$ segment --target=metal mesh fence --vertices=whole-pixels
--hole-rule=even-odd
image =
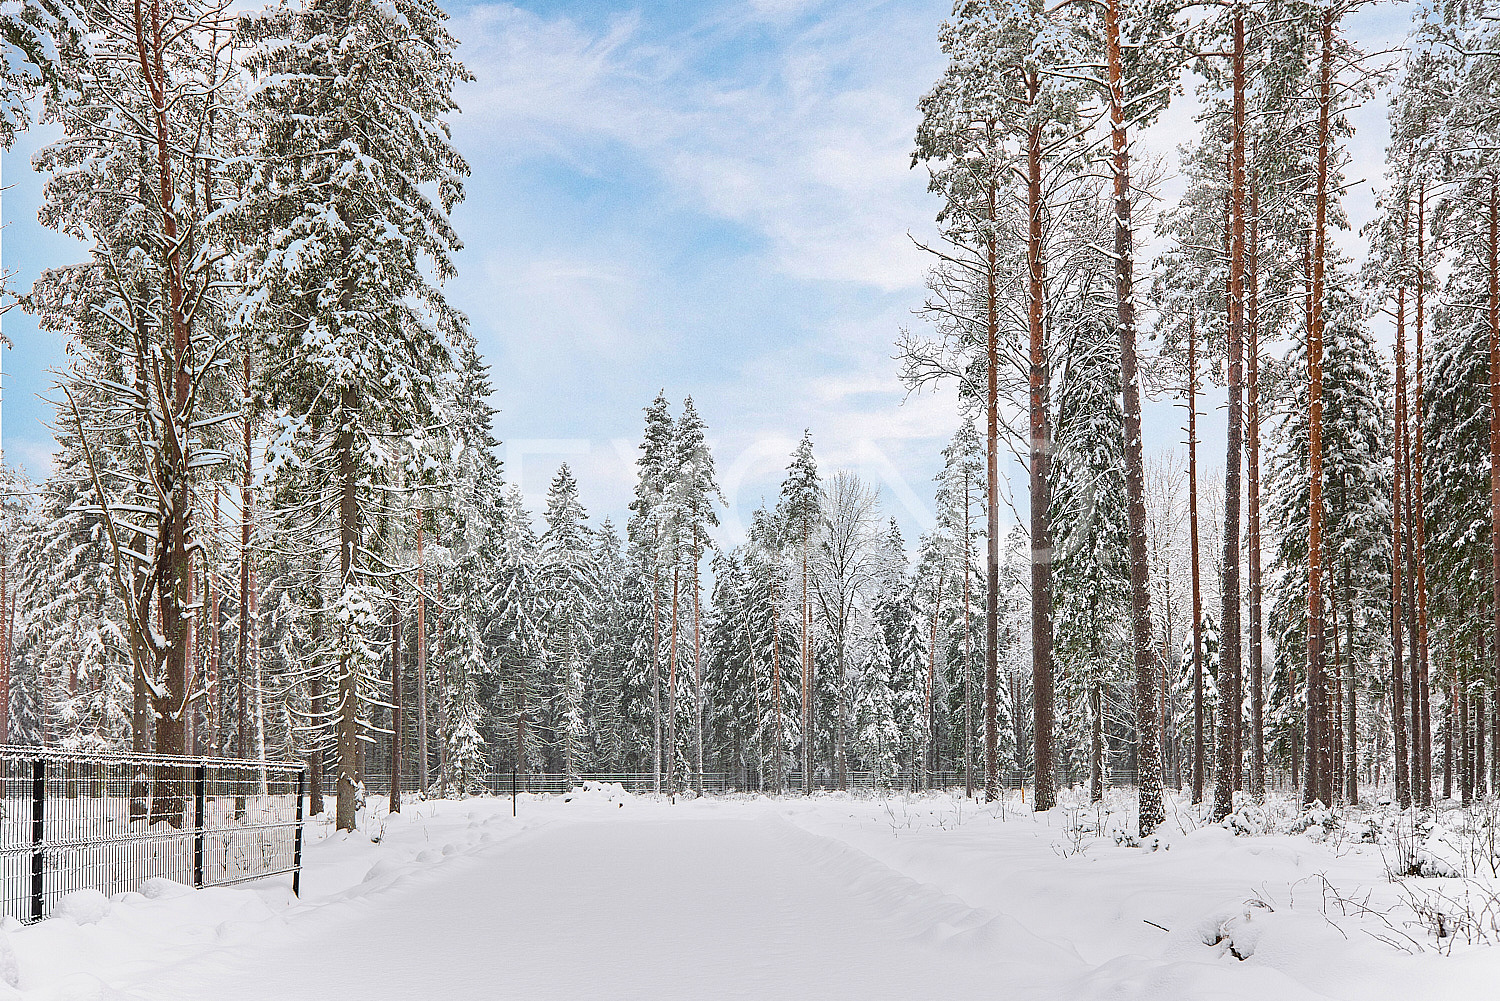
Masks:
[[[23,923],[42,919],[63,894],[89,887],[108,894],[138,889],[143,879],[161,877],[192,886],[216,885],[280,874],[292,874],[294,891],[299,890],[305,773],[300,764],[204,758],[59,752],[23,747],[0,747],[0,908]]]

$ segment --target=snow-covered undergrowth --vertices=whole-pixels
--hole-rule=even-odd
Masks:
[[[1304,812],[1288,796],[1241,804],[1229,822],[1211,824],[1207,806],[1171,796],[1163,829],[1143,844],[1134,836],[1134,795],[1117,789],[1093,805],[1082,790],[1063,790],[1059,807],[1037,815],[1014,792],[989,805],[943,793],[664,801],[601,784],[559,795],[510,798],[409,804],[399,817],[373,810],[356,834],[335,834],[321,817],[311,825],[301,901],[283,880],[195,891],[159,879],[112,898],[88,891],[63,900],[48,921],[0,935],[0,999],[86,1001],[123,999],[322,997],[353,981],[352,997],[399,997],[402,970],[417,984],[437,966],[447,980],[424,997],[659,997],[667,983],[698,997],[768,997],[799,983],[804,997],[908,997],[901,981],[1005,986],[1005,996],[1090,999],[1345,998],[1367,1001],[1491,997],[1500,978],[1498,811],[1489,805],[1416,814],[1389,807]],[[243,973],[263,966],[286,977],[280,986]],[[841,967],[863,970],[863,982],[829,974]]]

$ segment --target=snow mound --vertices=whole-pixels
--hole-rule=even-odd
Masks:
[[[1236,809],[1222,820],[1218,826],[1239,836],[1259,836],[1267,833],[1268,827],[1266,810],[1252,802],[1240,802]]]
[[[563,795],[563,802],[568,803],[576,802],[605,804],[615,803],[621,806],[635,798],[621,784],[609,782],[586,781],[580,786],[576,786],[569,792]]]
[[[194,892],[193,887],[162,877],[150,877],[142,882],[140,888],[140,894],[144,897],[151,900],[165,900],[174,899]]]
[[[1411,862],[1411,874],[1430,877],[1463,877],[1466,873],[1465,853],[1462,835],[1441,823],[1433,822],[1413,854]]]
[[[19,978],[19,965],[8,936],[4,932],[0,932],[0,984],[4,984],[14,988],[18,986]]]
[[[112,906],[111,901],[98,889],[86,888],[66,894],[52,907],[51,916],[71,918],[76,924],[96,924],[110,913]]]

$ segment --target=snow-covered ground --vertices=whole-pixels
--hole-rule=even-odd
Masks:
[[[1144,848],[1129,844],[1129,802],[1117,793],[1102,807],[1066,806],[1038,816],[1014,798],[983,807],[948,795],[661,801],[604,788],[568,796],[522,797],[514,819],[508,798],[419,803],[348,836],[315,824],[299,902],[284,881],[195,891],[157,880],[110,900],[87,892],[65,899],[57,916],[30,928],[9,927],[0,943],[0,1000],[111,1001],[122,999],[525,999],[912,998],[944,995],[1030,999],[1357,999],[1500,998],[1500,942],[1494,874],[1473,875],[1484,851],[1459,813],[1413,840],[1390,813],[1314,824],[1300,834],[1236,835],[1177,803],[1163,835]],[[1273,808],[1243,811],[1242,828],[1303,826]],[[1387,871],[1410,864],[1469,875],[1392,881]]]

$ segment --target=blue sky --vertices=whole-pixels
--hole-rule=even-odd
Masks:
[[[904,399],[891,344],[921,301],[924,260],[907,237],[930,235],[937,204],[909,163],[917,100],[943,69],[935,34],[950,0],[599,3],[563,2],[449,4],[462,58],[477,79],[461,88],[454,138],[474,170],[455,220],[466,242],[449,295],[469,316],[492,370],[508,472],[538,501],[559,460],[573,464],[591,514],[623,517],[643,408],[661,387],[676,401],[691,394],[710,431],[730,509],[724,533],[731,538],[761,497],[773,499],[788,454],[805,426],[811,428],[822,465],[855,467],[880,485],[910,541],[930,524],[931,479],[956,418],[951,394]],[[15,310],[6,316],[4,445],[8,459],[41,474],[51,445],[44,394],[63,355],[60,344]],[[28,166],[43,134],[24,137],[4,158],[4,264],[24,287],[42,266],[77,259],[81,248],[35,224],[39,181]],[[1143,151],[1167,154],[1190,130],[1191,100],[1184,100],[1143,143]],[[1379,178],[1383,109],[1363,113],[1355,155]],[[1148,451],[1172,447],[1181,413],[1163,400],[1148,414]],[[1376,38],[1405,28],[1401,6],[1354,24],[1356,34]],[[1206,451],[1221,454],[1222,421],[1211,416],[1204,434]],[[1350,213],[1362,215],[1356,191]]]

